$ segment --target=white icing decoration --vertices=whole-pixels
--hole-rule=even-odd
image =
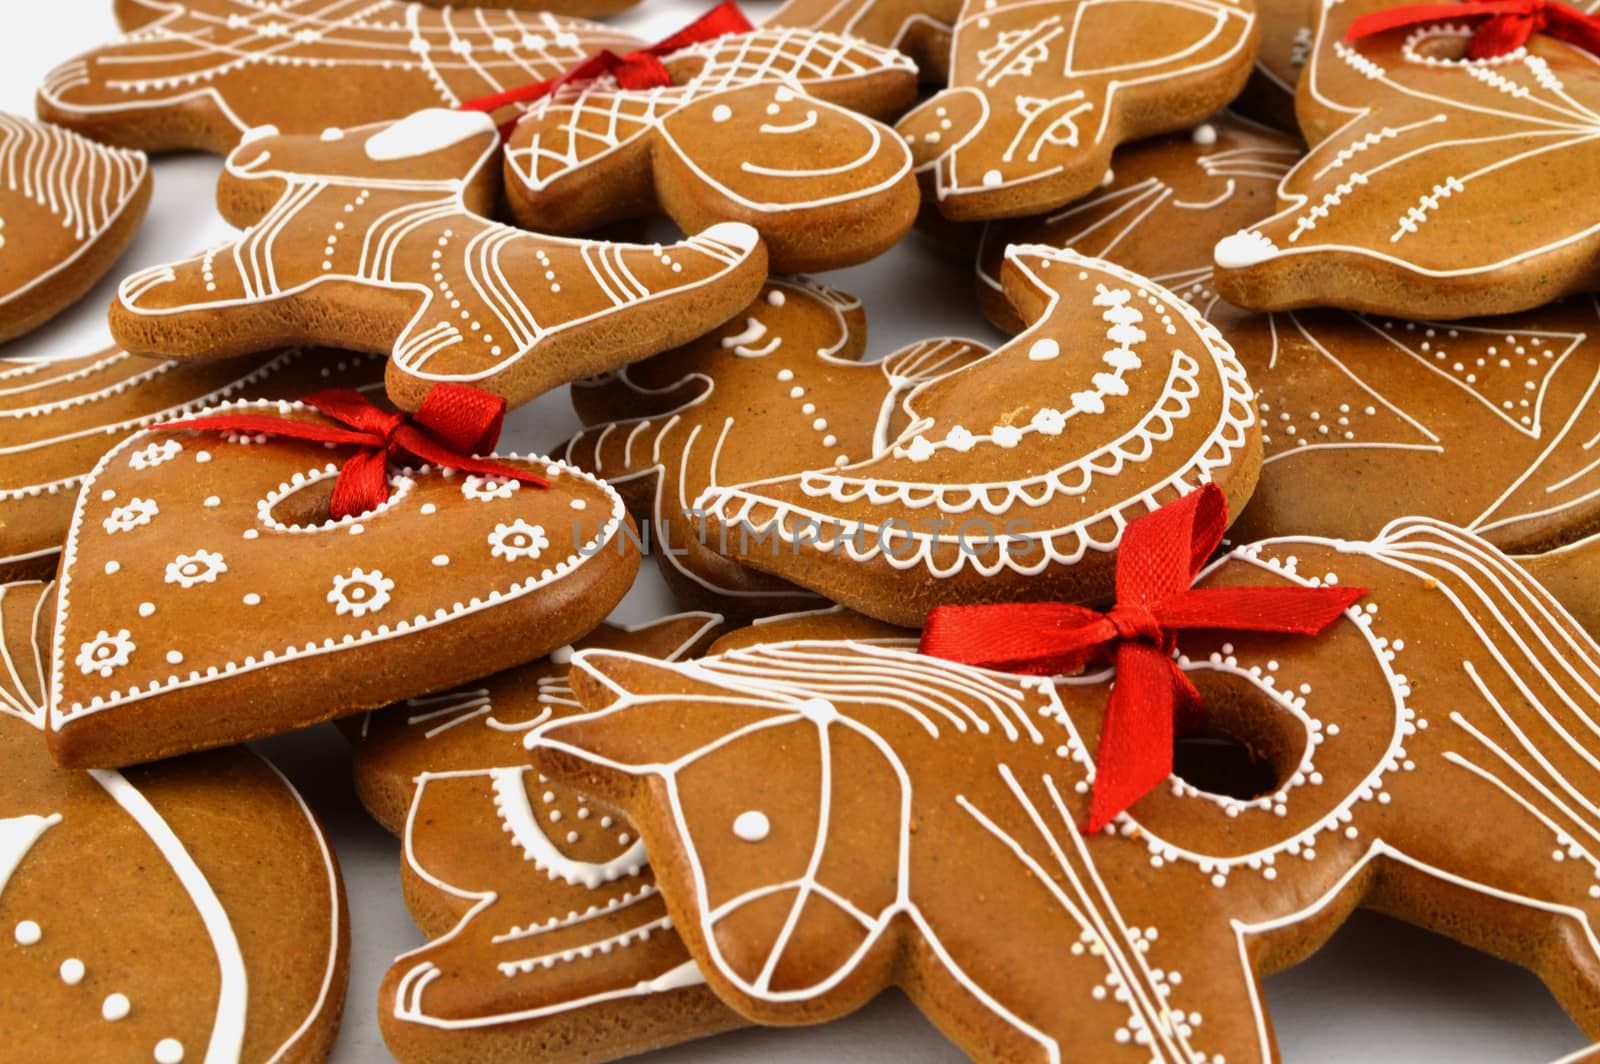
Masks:
[[[184,1058],[184,1046],[175,1038],[163,1038],[156,1046],[153,1053],[156,1064],[181,1064]]]
[[[46,830],[61,821],[61,814],[39,815],[29,814],[0,820],[0,897],[3,897],[8,881],[32,847]]]
[[[492,556],[509,561],[528,559],[537,559],[550,544],[549,540],[542,526],[530,524],[520,517],[509,524],[498,522],[488,538]]]
[[[583,886],[594,889],[625,876],[637,875],[646,864],[645,850],[642,841],[638,841],[616,857],[600,865],[567,857],[548,838],[531,808],[524,784],[525,769],[495,769],[490,771],[496,806],[518,846],[543,871],[573,886]]]
[[[126,504],[113,510],[103,521],[104,530],[109,534],[128,532],[140,526],[149,524],[159,511],[157,505],[154,501],[134,497]]]
[[[81,983],[86,973],[86,966],[79,958],[68,958],[61,963],[58,971],[59,977],[66,986],[76,986]]]
[[[770,832],[770,825],[767,817],[759,811],[751,810],[739,814],[735,819],[732,826],[733,833],[740,839],[747,842],[759,842],[767,838]]]
[[[113,992],[105,997],[102,1003],[101,1010],[102,1018],[108,1022],[115,1022],[125,1019],[131,1012],[131,1003],[127,996],[119,992]]]
[[[1214,249],[1214,261],[1217,266],[1224,269],[1241,269],[1261,263],[1276,256],[1280,252],[1270,239],[1255,231],[1246,230],[1224,238],[1217,243]]]
[[[182,588],[191,588],[202,583],[214,583],[218,575],[228,570],[222,554],[201,549],[192,554],[181,554],[165,566],[165,583],[176,584]]]
[[[476,136],[495,134],[494,121],[484,112],[435,108],[418,111],[384,128],[367,139],[364,150],[369,158],[377,162],[419,157],[457,145]]]
[[[136,647],[127,629],[122,629],[114,634],[101,630],[94,639],[81,644],[74,660],[84,676],[97,672],[104,678],[109,678],[114,670],[127,665]]]
[[[42,939],[42,929],[37,922],[30,920],[22,920],[16,926],[14,932],[15,941],[20,945],[29,946],[37,944]]]
[[[368,571],[356,566],[348,575],[335,575],[333,585],[326,597],[328,602],[335,605],[337,614],[359,617],[381,610],[389,601],[394,582],[375,569]]]

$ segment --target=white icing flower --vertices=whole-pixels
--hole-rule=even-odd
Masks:
[[[510,524],[499,523],[488,537],[492,555],[510,561],[526,558],[537,559],[545,548],[550,545],[543,526],[531,525],[519,518]]]
[[[934,452],[934,447],[927,439],[919,435],[913,439],[903,452],[905,457],[914,462],[922,462],[931,458]]]
[[[388,602],[395,583],[377,570],[367,571],[357,567],[347,576],[335,576],[333,589],[327,594],[327,601],[335,605],[338,615],[350,614],[357,617],[382,609]]]
[[[126,504],[116,508],[103,520],[103,527],[108,534],[130,531],[136,527],[150,523],[154,516],[159,512],[157,504],[153,501],[135,497]]]
[[[182,449],[180,444],[173,440],[167,440],[159,443],[152,443],[141,449],[132,453],[129,462],[131,468],[139,470],[149,469],[169,461],[178,455]]]
[[[946,437],[945,444],[955,451],[964,453],[970,451],[975,443],[975,438],[970,431],[958,425],[951,428]]]
[[[996,426],[992,433],[992,439],[995,444],[1003,448],[1013,448],[1020,443],[1022,436],[1021,431],[1018,427],[1009,425]]]
[[[178,584],[181,588],[190,588],[200,583],[214,583],[218,574],[226,572],[228,568],[221,554],[201,549],[192,554],[180,554],[174,561],[167,563],[165,571],[165,582]]]
[[[114,670],[127,664],[131,655],[136,648],[128,630],[122,629],[114,635],[102,630],[94,639],[81,644],[75,660],[84,675],[97,672],[104,678],[109,678]]]
[[[462,482],[462,494],[467,498],[482,501],[497,499],[507,499],[520,489],[520,482],[515,480],[469,475]]]
[[[1031,425],[1038,431],[1046,435],[1055,436],[1064,432],[1066,421],[1065,415],[1061,411],[1051,408],[1043,408],[1036,413],[1031,421]]]

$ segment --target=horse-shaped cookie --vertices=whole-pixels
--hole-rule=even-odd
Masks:
[[[506,197],[520,225],[543,233],[584,233],[614,222],[662,210],[690,233],[718,221],[745,221],[762,233],[774,271],[835,269],[865,261],[885,251],[908,231],[918,211],[920,195],[905,142],[874,118],[893,118],[916,96],[916,73],[904,55],[851,38],[799,29],[761,29],[689,45],[663,59],[672,85],[643,89],[623,88],[612,75],[563,87],[532,104],[513,132],[505,156]]]
[[[1259,470],[1259,431],[1244,371],[1219,333],[1188,304],[1145,278],[1101,260],[1038,245],[1013,245],[1007,253],[1005,288],[1028,330],[990,355],[914,387],[901,403],[908,424],[883,447],[801,472],[706,488],[693,505],[705,515],[708,539],[728,555],[881,620],[916,628],[936,605],[1046,598],[1091,601],[1110,592],[1113,555],[1127,520],[1212,480],[1241,508]],[[819,407],[820,432],[832,423]]]
[[[914,387],[982,359],[989,349],[971,340],[943,339],[918,342],[874,362],[860,362],[866,347],[866,320],[859,300],[806,279],[772,279],[740,317],[690,344],[597,379],[573,384],[574,403],[588,428],[568,442],[565,459],[605,479],[624,494],[637,521],[650,521],[658,565],[675,595],[684,604],[742,618],[816,603],[814,594],[724,555],[742,553],[739,546],[704,535],[694,503],[706,490],[819,468],[841,467],[884,452],[908,419],[900,404]]]
[[[47,75],[36,100],[40,117],[104,142],[156,151],[197,149],[226,154],[250,129],[271,124],[286,133],[306,133],[396,119],[426,107],[454,107],[466,100],[559,75],[602,48],[626,53],[644,42],[602,24],[547,14],[563,2],[539,3],[542,13],[458,9],[390,0],[116,0],[116,13],[127,36],[61,64]]]
[[[438,381],[465,383],[500,394],[515,405],[565,382],[599,373],[689,340],[726,320],[755,295],[765,276],[765,256],[755,231],[739,223],[721,223],[674,245],[647,245],[538,236],[485,218],[496,197],[498,136],[491,120],[481,113],[427,110],[393,123],[298,137],[258,129],[228,157],[218,202],[230,220],[249,227],[236,241],[181,263],[152,267],[125,278],[111,312],[112,335],[130,352],[211,359],[304,342],[391,355],[387,391],[397,404],[414,410]]]
[[[940,212],[952,220],[971,221],[1036,214],[1059,208],[1092,191],[1106,175],[1113,149],[1122,143],[1191,126],[1220,110],[1241,90],[1250,74],[1258,33],[1252,0],[967,0],[954,32],[949,88],[927,100],[898,123]]]
[[[1276,1061],[1258,980],[1317,949],[1357,905],[1379,909],[1533,969],[1592,1038],[1600,1026],[1600,649],[1527,574],[1478,538],[1439,523],[1407,518],[1372,541],[1285,539],[1240,548],[1210,567],[1200,585],[1364,586],[1370,591],[1316,640],[1247,633],[1184,633],[1175,661],[1204,694],[1212,728],[1259,752],[1274,778],[1237,796],[1203,791],[1175,776],[1093,837],[1080,834],[1094,784],[1092,761],[1113,675],[1104,671],[1061,681],[986,672],[899,650],[838,641],[795,641],[674,664],[603,650],[577,656],[572,686],[588,713],[541,725],[526,740],[540,768],[622,806],[642,832],[686,943],[718,995],[754,1021],[815,1023],[843,1014],[895,982],[964,1050],[981,1061]]]
[[[1215,248],[1218,290],[1232,302],[1258,310],[1332,306],[1406,318],[1459,318],[1517,312],[1600,286],[1600,228],[1589,214],[1592,153],[1600,94],[1595,56],[1541,30],[1514,52],[1490,58],[1466,58],[1477,27],[1434,11],[1436,20],[1347,41],[1356,18],[1395,6],[1386,0],[1334,0],[1318,5],[1316,43],[1299,92],[1298,114],[1311,151],[1280,186],[1278,213],[1220,241]]]

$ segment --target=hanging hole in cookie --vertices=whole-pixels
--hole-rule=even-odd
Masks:
[[[1277,791],[1299,770],[1310,740],[1303,718],[1279,703],[1271,690],[1262,687],[1252,676],[1200,667],[1188,674],[1200,692],[1207,712],[1203,730],[1177,739],[1174,744],[1174,775],[1203,793],[1245,801],[1254,800]]]
[[[402,473],[389,476],[390,495],[386,501],[366,513],[336,520],[331,515],[331,500],[338,472],[335,466],[299,474],[267,495],[258,505],[258,515],[262,524],[277,531],[298,532],[311,532],[342,528],[355,531],[360,522],[369,520],[393,506],[411,492],[415,481]]]
[[[1219,732],[1209,732],[1180,738],[1174,744],[1173,774],[1201,791],[1247,801],[1276,790],[1280,782],[1279,775],[1268,757],[1235,737]]]

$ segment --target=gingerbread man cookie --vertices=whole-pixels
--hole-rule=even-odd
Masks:
[[[704,535],[695,500],[720,487],[858,462],[883,452],[908,420],[900,405],[912,388],[980,359],[989,349],[970,340],[935,340],[914,344],[875,363],[859,362],[866,348],[866,322],[859,300],[807,280],[774,278],[741,316],[692,344],[573,387],[574,402],[588,429],[570,441],[565,459],[605,479],[623,493],[638,521],[649,521],[661,570],[679,601],[744,619],[814,600],[812,594],[724,555],[739,545]]]
[[[840,34],[895,49],[913,60],[923,80],[943,84],[948,74],[952,28],[961,11],[961,0],[788,0],[764,22],[766,26],[811,28]]]
[[[1258,33],[1252,0],[967,0],[953,37],[950,87],[919,106],[898,123],[940,212],[954,221],[972,221],[1037,214],[1063,206],[1096,189],[1107,173],[1113,149],[1120,143],[1188,127],[1221,109],[1244,87],[1254,58]]]
[[[709,541],[742,561],[881,620],[916,628],[935,605],[1049,598],[1091,602],[1109,591],[1115,549],[1126,521],[1209,480],[1224,488],[1235,511],[1248,496],[1260,464],[1259,432],[1244,371],[1221,336],[1194,309],[1153,282],[1109,263],[1055,248],[1014,244],[1006,253],[1005,288],[1029,330],[984,359],[916,387],[903,402],[909,423],[884,450],[796,473],[707,488],[693,505],[706,514]],[[816,417],[828,424],[831,412],[819,406]]]
[[[293,349],[244,359],[201,363],[150,360],[111,347],[92,355],[54,360],[0,360],[0,580],[53,575],[80,483],[109,446],[143,428],[228,399],[296,398],[327,387],[375,387],[382,378],[382,362],[368,357]]]
[[[772,269],[785,272],[839,268],[868,260],[897,242],[914,222],[921,199],[906,146],[892,130],[867,115],[893,117],[916,97],[916,70],[902,54],[847,37],[799,29],[760,29],[689,45],[664,59],[672,85],[646,89],[623,89],[612,76],[566,86],[534,103],[518,124],[505,152],[506,197],[520,225],[535,231],[571,234],[661,210],[689,233],[724,220],[754,225],[767,245]]]
[[[0,342],[27,333],[79,299],[110,267],[130,243],[148,207],[151,188],[148,162],[141,152],[108,148],[67,131],[0,111]]]
[[[51,765],[44,742],[51,595],[43,583],[0,585],[0,881],[0,1019],[7,1060],[213,1061],[311,1064],[326,1058],[335,1036],[345,994],[349,933],[344,894],[333,852],[309,809],[276,769],[245,749],[222,750],[128,771],[71,772]]]
[[[1217,238],[1260,219],[1271,211],[1278,182],[1304,152],[1296,140],[1226,111],[1193,129],[1122,147],[1115,154],[1109,180],[1098,191],[1056,212],[1036,218],[991,223],[983,228],[978,253],[979,306],[990,320],[1011,334],[1025,327],[1004,292],[1000,278],[1006,247],[1017,242],[1065,248],[1112,261],[1169,288],[1208,314],[1216,299],[1210,289],[1211,249]]]
[[[1600,96],[1594,56],[1543,33],[1535,33],[1523,48],[1491,60],[1465,58],[1474,27],[1442,21],[1346,41],[1355,18],[1392,6],[1384,0],[1336,0],[1319,6],[1316,44],[1299,95],[1299,121],[1313,151],[1283,180],[1276,214],[1218,242],[1215,251],[1218,290],[1230,301],[1259,310],[1333,306],[1409,318],[1457,318],[1518,312],[1600,285],[1600,234],[1585,210],[1592,167],[1585,153]]]
[[[117,0],[118,21],[128,32],[124,38],[61,64],[47,75],[36,102],[40,117],[104,142],[153,151],[196,149],[225,154],[251,129],[269,125],[289,134],[392,120],[429,107],[455,107],[463,101],[559,75],[600,49],[631,50],[643,42],[605,25],[543,13],[456,9],[390,0],[272,0]]]
[[[388,394],[400,407],[415,409],[436,382],[466,383],[504,396],[514,405],[570,380],[592,375],[687,341],[725,321],[756,294],[765,275],[765,255],[755,231],[739,223],[721,223],[676,244],[650,246],[540,236],[488,219],[497,191],[498,136],[491,120],[482,113],[427,109],[394,123],[299,136],[258,129],[227,158],[218,201],[228,219],[249,227],[236,242],[180,263],[149,268],[126,278],[111,309],[112,333],[128,351],[185,358],[218,358],[296,344],[322,344],[389,355]]]
[[[642,831],[681,934],[714,990],[741,1013],[762,1023],[816,1022],[839,1016],[895,982],[964,1050],[981,1061],[1235,1062],[1278,1059],[1258,980],[1317,949],[1358,904],[1379,909],[1533,969],[1591,1037],[1599,1035],[1600,855],[1596,821],[1600,650],[1540,587],[1484,541],[1434,521],[1403,520],[1371,542],[1287,538],[1240,549],[1212,566],[1200,585],[1368,586],[1369,593],[1315,640],[1232,632],[1185,632],[1174,662],[1203,693],[1215,728],[1260,752],[1272,774],[1266,782],[1225,795],[1173,778],[1095,836],[1082,835],[1111,670],[1060,681],[983,671],[895,649],[835,641],[778,643],[677,664],[601,650],[576,657],[572,684],[587,713],[542,725],[527,737],[538,768],[621,805]]]
[[[565,647],[548,658],[442,694],[419,699],[364,717],[355,746],[355,782],[363,801],[382,824],[404,837],[403,880],[408,907],[432,942],[395,960],[380,991],[379,1020],[391,1051],[408,1064],[455,1060],[595,1061],[657,1048],[744,1024],[707,989],[672,928],[635,831],[619,813],[529,769],[520,737],[539,723],[578,712],[566,679],[574,647]],[[722,626],[716,614],[676,615],[634,628],[605,624],[573,645],[578,649],[610,648],[676,661],[700,654]]]
[[[57,762],[75,767],[123,764],[273,734],[441,688],[533,659],[595,627],[631,584],[639,561],[621,500],[608,486],[568,466],[538,458],[510,458],[511,467],[540,472],[546,486],[423,466],[388,466],[389,498],[368,513],[332,518],[329,499],[343,463],[368,460],[359,447],[282,437],[158,428],[135,434],[107,452],[84,482],[64,549],[56,618],[49,740]],[[224,403],[215,413],[265,416],[343,431],[341,424],[299,403]]]

